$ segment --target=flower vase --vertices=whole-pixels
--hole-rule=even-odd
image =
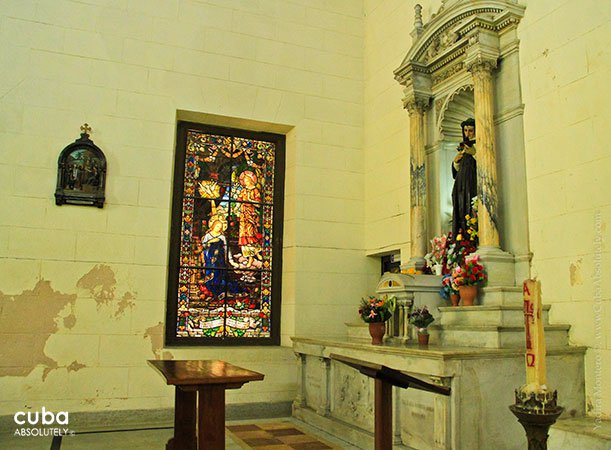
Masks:
[[[450,299],[452,306],[457,306],[459,305],[459,301],[460,299],[459,294],[452,293],[451,295],[450,293]]]
[[[462,302],[462,306],[473,306],[475,299],[477,295],[477,285],[468,285],[470,286],[464,285],[466,286],[459,286],[460,298]]]
[[[369,332],[372,339],[372,345],[382,345],[386,326],[385,322],[369,322]]]
[[[418,342],[420,346],[427,346],[429,342],[429,336],[428,332],[426,328],[418,328],[417,337],[418,335]]]
[[[436,264],[434,265],[433,266],[433,271],[435,275],[440,276],[442,275],[442,271],[443,267],[441,264]]]

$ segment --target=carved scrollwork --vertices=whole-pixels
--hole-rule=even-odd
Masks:
[[[449,78],[464,69],[464,63],[460,62],[446,69],[439,72],[432,77],[432,84],[435,85]]]
[[[429,46],[426,53],[425,59],[427,62],[430,61],[450,47],[459,40],[460,37],[458,33],[457,33],[451,29],[448,29],[434,37]]]

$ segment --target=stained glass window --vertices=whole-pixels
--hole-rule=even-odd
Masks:
[[[267,133],[259,133],[179,122],[178,127],[174,182],[166,332],[166,345],[231,344],[279,344],[279,330],[284,154],[284,136]]]

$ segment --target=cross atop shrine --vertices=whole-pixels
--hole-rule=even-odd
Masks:
[[[89,135],[92,130],[92,128],[86,123],[79,127],[83,134]]]

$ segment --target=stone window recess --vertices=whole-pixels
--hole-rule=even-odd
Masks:
[[[167,302],[166,345],[264,344],[279,345],[279,320],[281,272],[285,136],[281,135],[207,126],[188,122],[178,122],[174,180],[174,187]]]

